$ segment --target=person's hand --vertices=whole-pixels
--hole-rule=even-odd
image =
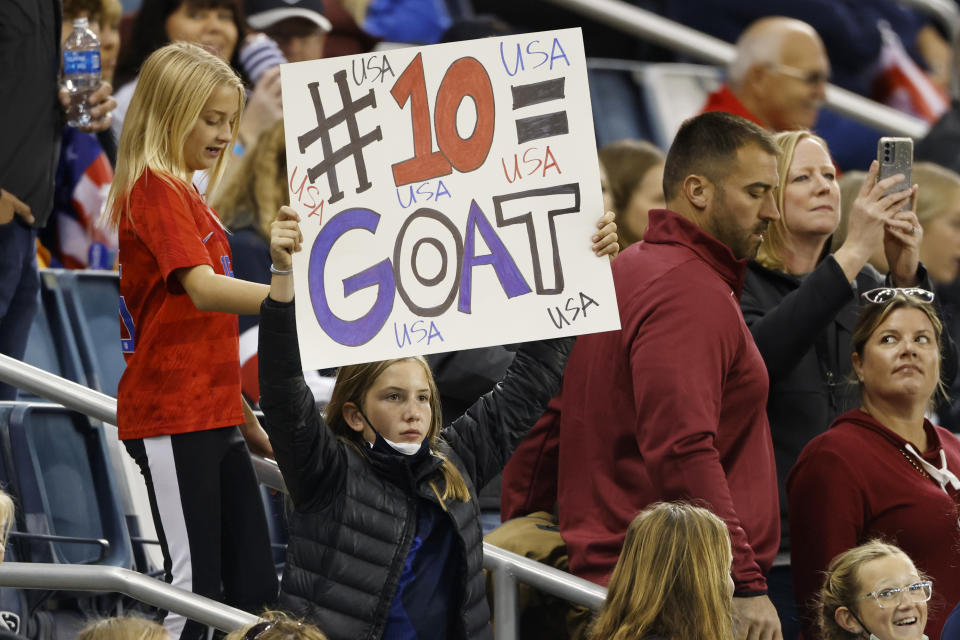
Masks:
[[[243,406],[245,422],[241,427],[241,432],[246,442],[248,448],[252,453],[271,459],[275,458],[269,438],[267,434],[260,424],[256,416],[245,401],[243,401]]]
[[[779,618],[776,610],[769,597],[764,595],[751,597],[733,597],[733,610],[735,630],[735,636],[737,640],[783,640]]]
[[[884,246],[885,229],[888,222],[911,196],[913,191],[909,189],[884,195],[885,190],[904,181],[904,175],[897,174],[876,182],[879,166],[875,160],[871,165],[858,194],[849,213],[847,234],[843,244],[835,252],[834,257],[843,269],[848,280],[852,282],[868,260]]]
[[[281,94],[280,70],[278,66],[266,71],[255,86],[242,114],[239,131],[239,135],[244,144],[253,145],[263,131],[283,116]]]
[[[24,203],[11,193],[3,189],[0,189],[0,225],[4,225],[10,223],[13,219],[15,215],[19,215],[25,223],[31,224],[35,221],[29,206]]]
[[[592,248],[596,256],[601,257],[605,255],[609,255],[611,260],[618,255],[620,248],[617,242],[617,226],[614,221],[615,215],[613,212],[606,212],[599,220],[597,224],[599,231],[590,238],[593,243]]]
[[[923,230],[914,211],[899,211],[888,220],[885,227],[884,242],[885,254],[894,285],[900,287],[908,287],[917,285],[916,276],[920,259],[920,246],[923,236]],[[915,203],[918,188],[915,184],[912,191]]]
[[[876,182],[879,164],[873,161],[850,211],[848,229],[844,246],[855,246],[868,256],[872,255],[881,246],[886,222],[894,215],[913,194],[911,188],[883,195],[887,189],[903,182],[906,177],[899,173]]]
[[[113,91],[112,85],[108,82],[101,81],[97,88],[88,98],[89,112],[92,120],[90,124],[78,129],[88,133],[97,133],[107,130],[111,125],[114,111],[117,107],[117,103],[112,95]],[[70,104],[70,93],[66,88],[60,87],[58,94],[62,107],[66,110]]]
[[[288,270],[292,268],[292,255],[302,249],[303,237],[299,227],[300,216],[289,205],[280,208],[275,219],[271,225],[270,252],[274,267],[279,270]]]

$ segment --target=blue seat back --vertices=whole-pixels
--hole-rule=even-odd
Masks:
[[[120,348],[119,293],[119,279],[115,272],[89,270],[83,271],[56,269],[45,269],[42,273],[45,288],[55,291],[62,300],[69,328],[73,335],[83,372],[89,386],[108,395],[116,397],[119,380],[126,365]]]
[[[80,414],[55,405],[15,403],[8,420],[9,467],[7,471],[18,490],[24,521],[28,532],[89,538],[105,538],[111,545],[103,564],[128,568],[132,567],[132,550],[112,468],[109,462],[103,427]],[[30,560],[69,563],[91,563],[97,560],[101,550],[95,545],[63,543],[33,543]]]
[[[29,333],[24,359],[27,363],[75,382],[86,385],[87,381],[83,368],[79,350],[63,294],[57,282],[55,270],[43,269],[41,273],[41,302]],[[23,400],[37,397],[21,390],[19,395]]]

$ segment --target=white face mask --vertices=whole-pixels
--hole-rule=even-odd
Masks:
[[[395,450],[404,455],[410,456],[415,454],[421,449],[421,443],[408,442],[402,443],[392,441],[386,438],[382,439]]]

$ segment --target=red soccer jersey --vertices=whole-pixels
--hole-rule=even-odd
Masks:
[[[127,365],[118,388],[118,426],[120,439],[141,438],[203,430],[244,423],[241,398],[237,315],[198,311],[173,272],[177,269],[208,264],[218,273],[232,277],[231,254],[226,235],[215,214],[192,187],[178,190],[148,170],[133,186],[129,203],[132,222],[124,211],[119,228],[121,342]]]

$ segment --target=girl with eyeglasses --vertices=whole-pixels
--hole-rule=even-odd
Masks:
[[[928,638],[924,633],[928,615],[927,603],[932,595],[932,581],[918,571],[908,555],[896,546],[877,540],[873,540],[840,554],[831,561],[817,599],[818,624],[824,640],[849,640],[860,638],[883,640],[918,640]]]
[[[834,556],[876,538],[887,539],[899,546],[937,586],[929,612],[928,633],[938,639],[946,615],[960,599],[960,527],[958,523],[960,495],[960,442],[950,431],[933,425],[924,415],[943,386],[940,378],[942,325],[934,309],[932,292],[916,288],[888,288],[864,292],[864,307],[852,335],[852,367],[860,386],[860,407],[840,415],[828,431],[813,439],[801,454],[787,479],[791,542],[791,562],[798,609],[810,602],[821,586],[821,573]],[[880,621],[898,635],[883,634],[871,625],[873,606],[895,601],[898,592],[883,591],[907,586],[923,581],[902,579],[867,584],[860,569],[860,595],[873,594],[872,598],[841,599],[845,608],[835,618],[848,635],[825,635],[829,638],[886,637],[920,638],[927,611],[907,613],[898,608]],[[803,632],[806,640],[817,637],[810,623]],[[912,589],[908,593],[917,598],[923,590]],[[858,627],[870,630],[859,634],[853,630]]]

